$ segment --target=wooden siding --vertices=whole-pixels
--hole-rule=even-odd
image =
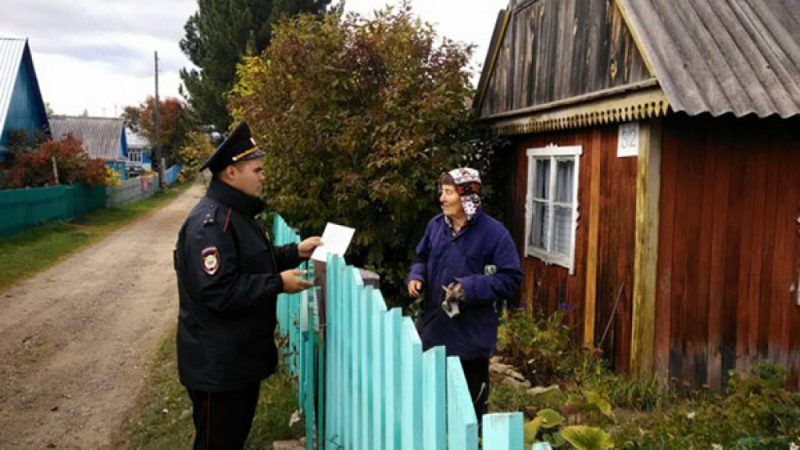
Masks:
[[[580,166],[578,202],[579,219],[576,235],[575,274],[570,276],[564,267],[545,264],[537,258],[523,257],[522,262],[525,278],[521,299],[538,312],[551,313],[559,308],[567,311],[566,320],[576,331],[578,340],[584,331],[584,314],[587,279],[587,255],[589,251],[589,219],[594,207],[597,215],[596,247],[595,316],[594,344],[598,344],[613,314],[614,319],[603,342],[602,349],[618,371],[627,372],[629,367],[633,276],[636,178],[636,158],[618,158],[616,154],[617,138],[617,126],[608,126],[531,136],[516,141],[516,166],[514,172],[512,197],[514,206],[511,217],[511,231],[520,249],[524,248],[525,202],[527,183],[527,149],[546,146],[551,143],[561,146],[580,144],[583,148]],[[597,203],[592,205],[590,188],[593,176],[599,177],[600,188]],[[599,164],[591,164],[593,156],[599,156]],[[614,315],[614,304],[618,295],[619,300]]]
[[[664,121],[656,311],[656,371],[683,380],[695,386],[707,384],[716,390],[725,384],[729,369],[746,370],[759,360],[768,358],[790,369],[790,384],[797,387],[800,368],[800,311],[795,291],[800,275],[800,133],[800,120],[716,118],[675,115]]]
[[[570,98],[648,79],[650,75],[617,7],[612,0],[538,0],[517,2],[517,6],[512,6],[511,17],[494,66],[494,71],[489,77],[485,99],[481,109],[482,117]]]

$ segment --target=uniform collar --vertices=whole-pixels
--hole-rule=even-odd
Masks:
[[[206,196],[221,203],[231,207],[243,214],[249,216],[254,216],[264,210],[266,205],[260,198],[249,195],[233,187],[226,183],[213,177],[207,191]]]

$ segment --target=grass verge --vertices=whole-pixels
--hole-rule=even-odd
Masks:
[[[80,219],[70,222],[60,222],[31,229],[8,238],[0,238],[0,252],[7,261],[13,261],[13,264],[6,264],[0,274],[0,292],[14,284],[56,264],[71,255],[106,236],[120,227],[160,207],[176,197],[190,186],[190,182],[170,187],[164,192],[157,193],[151,197],[117,208],[102,209],[91,213]]]
[[[193,430],[191,410],[191,403],[185,389],[178,380],[176,361],[174,328],[173,331],[161,344],[144,392],[140,395],[138,413],[129,422],[128,426],[122,431],[114,444],[114,448],[165,449],[191,448],[193,440]],[[302,435],[302,422],[290,427],[289,420],[296,407],[297,392],[293,382],[281,367],[278,372],[263,382],[256,414],[245,449],[260,449],[271,448],[272,441],[296,438]]]

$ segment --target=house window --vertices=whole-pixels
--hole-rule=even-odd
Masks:
[[[582,146],[567,146],[561,147],[551,144],[546,147],[528,149],[528,180],[526,206],[526,234],[525,255],[538,258],[549,264],[555,264],[568,268],[570,275],[574,273],[575,234],[578,217],[578,204],[577,200],[580,156],[582,152]]]
[[[141,150],[129,150],[129,161],[134,162],[142,162],[142,155]]]

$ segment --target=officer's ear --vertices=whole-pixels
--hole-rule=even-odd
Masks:
[[[238,168],[233,164],[227,166],[221,171],[222,179],[225,181],[230,181],[234,180],[237,172],[238,172]]]

